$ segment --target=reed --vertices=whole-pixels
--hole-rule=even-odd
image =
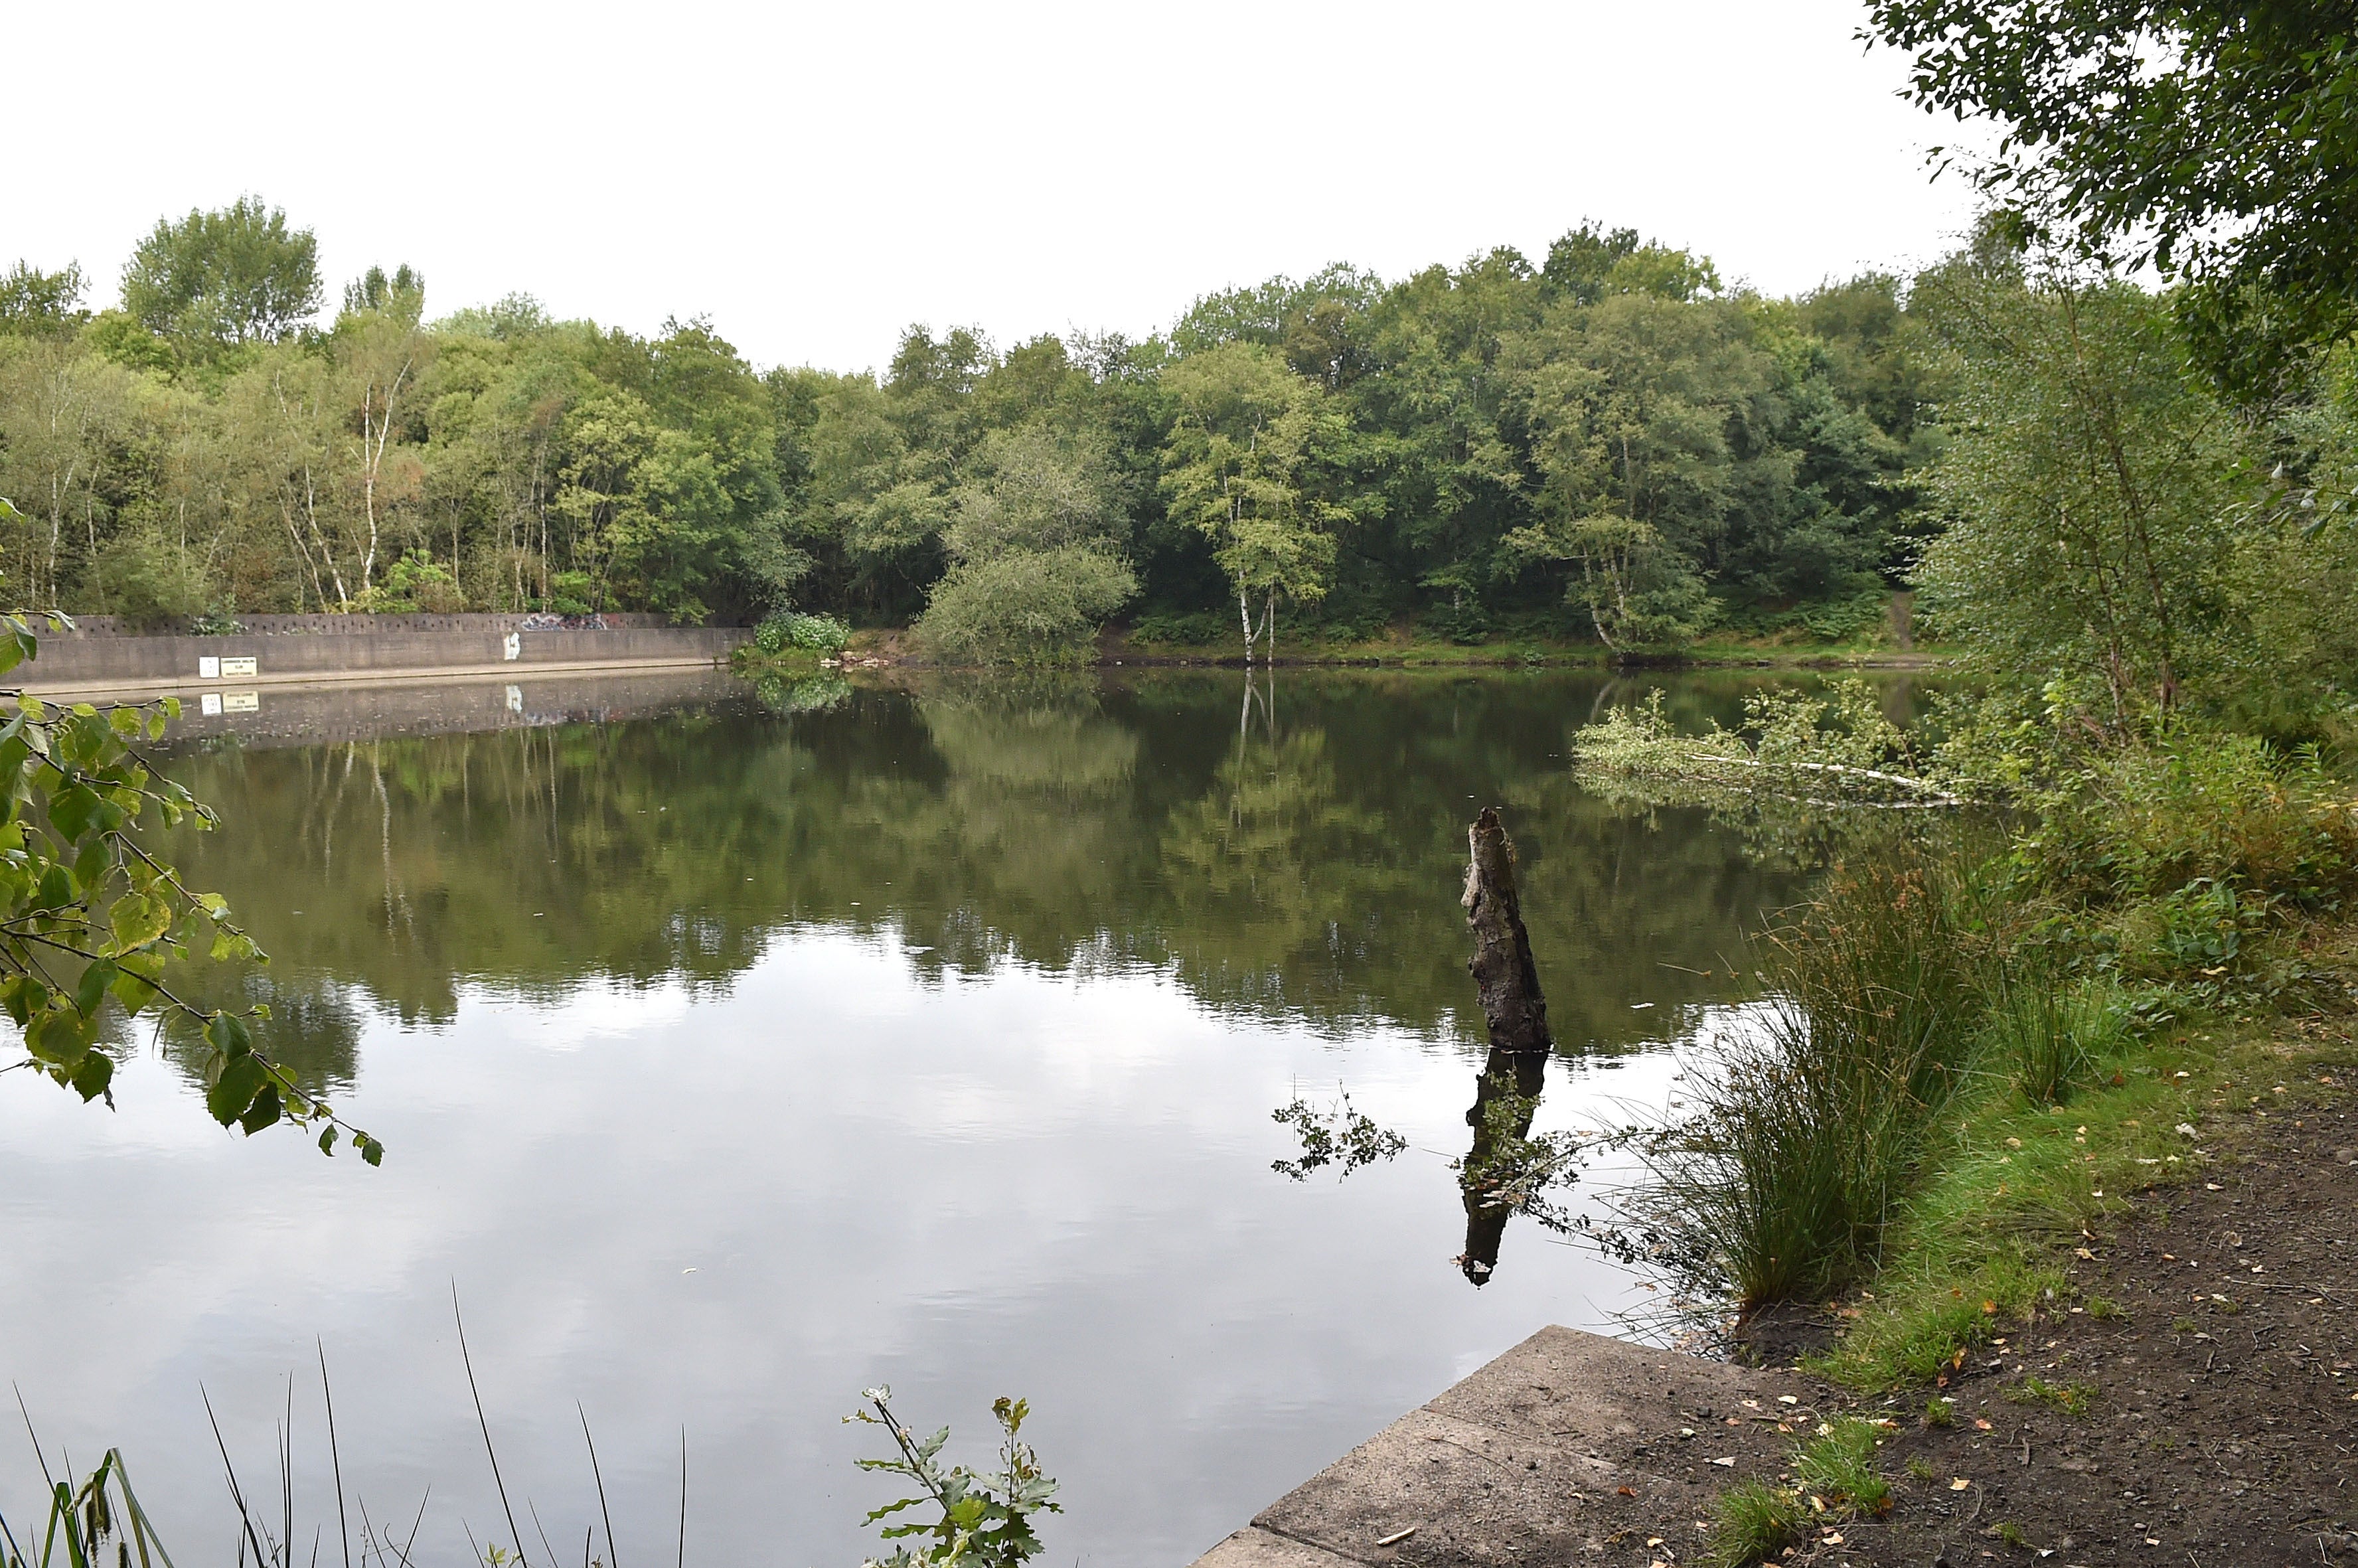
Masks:
[[[1644,1202],[1649,1228],[1667,1238],[1665,1256],[1728,1292],[1745,1312],[1779,1301],[1822,1298],[1873,1271],[1887,1227],[1909,1189],[1927,1128],[1966,1083],[1985,997],[1991,899],[1971,877],[1937,863],[1838,868],[1816,900],[1781,923],[1762,943],[1760,972],[1767,996],[1756,1027],[1737,1032],[1695,1076],[1698,1114],[1651,1145],[1647,1157],[1656,1184]]]
[[[2027,1100],[2039,1106],[2065,1104],[2087,1080],[2094,1065],[2116,1054],[2127,1035],[2127,1008],[2115,988],[2104,983],[2073,984],[2040,966],[2003,968],[1988,1012],[1983,1034],[1986,1069],[2009,1080]]]

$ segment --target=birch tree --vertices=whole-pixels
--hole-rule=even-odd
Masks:
[[[1350,437],[1347,418],[1318,386],[1293,373],[1274,352],[1258,344],[1232,341],[1178,362],[1164,378],[1181,410],[1166,448],[1163,486],[1173,515],[1206,534],[1235,589],[1246,660],[1274,655],[1274,611],[1281,597],[1296,603],[1313,603],[1325,595],[1336,552],[1333,529],[1352,516],[1322,485]]]

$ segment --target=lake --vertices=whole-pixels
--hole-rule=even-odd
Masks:
[[[347,1491],[405,1534],[427,1490],[417,1555],[447,1563],[506,1535],[453,1329],[453,1292],[528,1554],[574,1557],[598,1507],[577,1407],[595,1432],[622,1564],[673,1560],[685,1430],[687,1562],[845,1565],[872,1549],[860,1513],[897,1494],[851,1465],[882,1434],[840,1423],[864,1386],[889,1382],[903,1417],[979,1463],[996,1394],[1030,1398],[1033,1438],[1068,1511],[1046,1522],[1050,1563],[1179,1564],[1391,1419],[1549,1321],[1614,1332],[1654,1293],[1594,1251],[1518,1217],[1478,1289],[1455,1171],[1484,1056],[1458,896],[1470,816],[1496,803],[1521,849],[1524,904],[1559,1045],[1538,1125],[1588,1128],[1674,1097],[1675,1050],[1742,1004],[1742,936],[1803,884],[1695,812],[1620,812],[1574,783],[1566,741],[1604,706],[1663,685],[1683,718],[1734,717],[1748,676],[1282,671],[1249,697],[1242,672],[1111,671],[1100,681],[747,684],[722,674],[261,697],[254,710],[190,717],[170,770],[222,811],[221,831],[170,838],[192,884],[222,892],[275,962],[200,980],[208,998],[270,1000],[260,1039],[389,1148],[381,1171],[280,1132],[227,1136],[205,1118],[183,1044],[136,1035],[109,1113],[23,1077],[0,1084],[5,1360],[46,1444],[84,1470],[120,1444],[143,1499],[183,1563],[232,1552],[233,1520],[200,1393],[209,1394],[245,1487],[276,1500],[275,1429],[291,1400],[297,1554],[337,1519],[318,1375],[325,1347]],[[1271,1111],[1342,1095],[1410,1148],[1345,1180],[1274,1173],[1300,1146]],[[19,1519],[38,1489],[29,1448],[0,1466],[0,1498]],[[1566,1197],[1589,1206],[1607,1167]]]

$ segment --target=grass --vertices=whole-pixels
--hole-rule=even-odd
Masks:
[[[2100,1238],[2127,1208],[2130,1195],[2198,1179],[2212,1167],[2212,1143],[2254,1109],[2248,1086],[2264,1085],[2270,1106],[2298,1108],[2299,1089],[2277,1098],[2275,1085],[2303,1086],[2326,1055],[2255,1015],[2242,1023],[2198,1013],[2142,1039],[2121,1038],[2091,1064],[2091,1087],[2067,1107],[2033,1105],[2008,1086],[1986,1082],[1934,1130],[1919,1184],[1895,1215],[1871,1301],[1860,1300],[1831,1349],[1810,1363],[1817,1373],[1865,1391],[1936,1383],[1974,1348],[2036,1314],[2068,1311],[2071,1294],[2061,1265],[2071,1250]],[[2092,1316],[2116,1315],[2117,1306],[2098,1297],[2083,1304]],[[2174,1331],[2194,1332],[2191,1319],[2180,1319]]]
[[[1755,1479],[1740,1482],[1724,1490],[1714,1501],[1703,1561],[1709,1568],[1742,1568],[1775,1559],[1801,1541],[1812,1523],[1884,1515],[1892,1507],[1892,1490],[1875,1462],[1883,1434],[1874,1422],[1845,1417],[1796,1447],[1790,1464],[1791,1487],[1778,1487]]]
[[[2082,1087],[2094,1063],[2115,1056],[2127,1032],[2127,1012],[2116,989],[2102,982],[2075,984],[2040,967],[2001,969],[1985,1027],[1989,1057],[2007,1074],[2023,1098],[2039,1105],[2061,1105]]]
[[[1809,1518],[1806,1505],[1798,1495],[1752,1479],[1729,1487],[1716,1498],[1702,1560],[1708,1568],[1744,1568],[1779,1556],[1800,1541]]]
[[[2010,1402],[2042,1405],[2071,1417],[2083,1417],[2091,1411],[2097,1390],[2093,1383],[2053,1384],[2034,1375],[2006,1390],[2004,1395]]]
[[[1904,869],[1880,862],[1838,873],[1804,916],[1776,933],[1763,947],[1764,979],[1775,998],[1764,1028],[1736,1036],[1696,1092],[1701,1112],[1676,1135],[1656,1142],[1648,1157],[1658,1185],[1642,1217],[1690,1271],[1724,1280],[1743,1309],[1788,1299],[1818,1300],[1875,1271],[1892,1217],[1912,1184],[1925,1132],[1965,1081],[1981,890],[1938,866]]]
[[[1860,1390],[1942,1385],[1974,1348],[2039,1314],[2075,1306],[2064,1265],[2124,1212],[2132,1193],[2158,1191],[2208,1169],[2212,1144],[2234,1117],[2297,1108],[2302,1068],[2325,1058],[2281,1022],[2331,991],[2310,981],[2358,969],[2358,923],[2276,917],[2245,938],[2238,967],[2201,984],[2116,979],[2161,958],[2084,941],[2087,930],[2134,928],[2134,899],[2092,914],[2025,884],[2020,853],[1976,869],[1932,859],[1834,872],[1819,897],[1766,943],[1767,1025],[1726,1045],[1719,1071],[1699,1088],[1700,1114],[1646,1150],[1655,1184],[1630,1206],[1672,1267],[1747,1311],[1779,1301],[1828,1302],[1858,1293],[1812,1370]],[[2102,1300],[2082,1308],[2101,1318],[2118,1310]],[[2222,968],[2198,952],[2205,978]]]
[[[1801,1489],[1823,1504],[1826,1511],[1844,1517],[1878,1516],[1889,1510],[1892,1499],[1889,1487],[1875,1463],[1883,1438],[1881,1431],[1874,1422],[1855,1418],[1847,1418],[1830,1423],[1830,1428],[1802,1445],[1795,1456],[1792,1474]]]

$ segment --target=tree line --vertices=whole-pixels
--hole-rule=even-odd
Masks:
[[[314,234],[254,198],[157,223],[124,270],[119,304],[93,310],[83,273],[19,265],[0,282],[0,486],[26,516],[0,544],[0,568],[24,603],[159,623],[284,611],[627,610],[732,621],[790,606],[921,628],[946,653],[986,660],[1066,654],[1120,610],[1168,635],[1268,643],[1277,620],[1359,636],[1404,619],[1470,641],[1502,624],[1628,647],[1671,644],[1714,626],[1866,613],[1911,562],[1912,471],[1932,449],[1933,357],[1898,277],[1874,274],[1786,300],[1725,287],[1704,258],[1590,223],[1565,234],[1537,263],[1509,248],[1390,282],[1349,266],[1201,297],[1162,335],[1041,337],[1001,348],[977,329],[909,330],[881,373],[753,367],[704,319],[668,322],[653,337],[552,318],[526,296],[429,319],[418,273],[372,267],[328,310]]]

